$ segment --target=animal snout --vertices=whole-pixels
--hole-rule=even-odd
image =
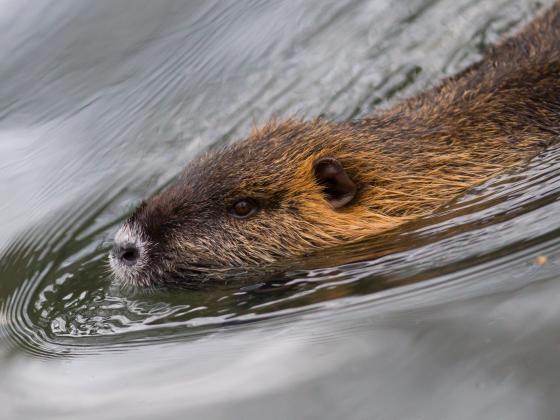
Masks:
[[[114,246],[112,251],[114,259],[120,263],[127,266],[133,266],[137,264],[139,260],[140,256],[140,250],[137,244],[129,242],[125,243],[120,243],[116,242]]]

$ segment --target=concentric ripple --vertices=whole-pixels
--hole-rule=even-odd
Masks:
[[[73,213],[74,219],[63,218],[66,232],[55,221],[52,225],[58,234],[37,238],[30,232],[3,254],[1,269],[2,278],[27,276],[8,295],[0,310],[2,335],[33,354],[42,355],[78,354],[118,350],[136,345],[182,340],[232,325],[277,317],[291,316],[328,307],[333,299],[350,306],[381,299],[405,299],[418,293],[426,299],[433,288],[455,290],[457,299],[484,290],[518,287],[551,275],[557,264],[560,228],[549,222],[560,212],[560,149],[553,149],[537,158],[526,168],[499,176],[476,188],[432,217],[415,223],[390,234],[331,250],[311,257],[306,263],[316,268],[291,272],[269,284],[232,285],[199,291],[157,291],[123,290],[113,284],[108,270],[106,238],[116,229],[121,219],[91,229],[97,218],[117,195],[98,208],[89,206],[88,214]],[[25,262],[23,272],[15,271]],[[29,243],[40,243],[35,250]]]

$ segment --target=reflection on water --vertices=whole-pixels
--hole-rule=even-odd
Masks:
[[[433,83],[478,58],[487,45],[537,11],[540,3],[528,0],[477,1],[423,0],[396,4],[390,1],[228,2],[44,1],[30,8],[8,0],[0,17],[5,58],[0,64],[0,195],[5,198],[0,207],[0,401],[9,418],[349,418],[556,418],[559,383],[555,377],[560,336],[556,327],[560,241],[558,233],[560,152],[555,148],[533,160],[529,166],[488,181],[433,216],[392,233],[311,256],[298,269],[268,283],[240,282],[202,291],[123,291],[111,283],[106,257],[112,235],[134,205],[166,184],[197,152],[241,137],[251,126],[274,116],[324,116],[337,119],[358,117]]]

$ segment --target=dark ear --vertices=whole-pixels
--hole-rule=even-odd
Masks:
[[[336,210],[346,205],[355,197],[357,190],[356,184],[350,178],[339,161],[331,157],[326,157],[315,160],[313,167],[315,179],[322,186],[327,199]]]

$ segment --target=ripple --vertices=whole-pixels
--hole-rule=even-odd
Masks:
[[[560,229],[547,223],[548,215],[560,212],[560,149],[552,149],[531,162],[527,168],[499,176],[476,188],[436,215],[385,235],[340,247],[310,257],[304,262],[312,268],[293,271],[271,283],[256,284],[252,286],[231,286],[196,292],[122,290],[111,282],[106,259],[108,239],[122,220],[100,221],[100,215],[123,195],[122,191],[108,195],[107,191],[88,199],[80,205],[81,211],[64,214],[46,224],[51,227],[43,232],[29,231],[1,256],[0,275],[15,280],[0,309],[0,335],[35,356],[46,357],[120,351],[125,348],[197,338],[221,329],[236,327],[245,323],[264,322],[332,308],[333,301],[338,310],[364,304],[395,305],[416,298],[442,300],[444,295],[455,299],[496,290],[519,287],[552,275],[556,269]],[[534,259],[540,255],[548,256],[546,267],[539,266]]]

